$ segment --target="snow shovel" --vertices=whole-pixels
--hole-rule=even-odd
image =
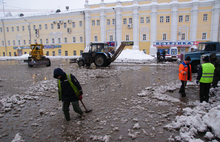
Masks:
[[[85,109],[86,110],[85,113],[88,113],[92,111],[92,109],[88,110],[82,101],[81,99],[80,101]]]

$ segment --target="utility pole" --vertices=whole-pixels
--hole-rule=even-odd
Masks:
[[[113,9],[115,13],[115,51],[117,47],[116,34],[116,11],[114,7]]]

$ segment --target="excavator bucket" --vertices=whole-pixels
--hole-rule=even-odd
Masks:
[[[112,57],[110,61],[111,62],[113,62],[116,58],[117,60],[117,58],[121,53],[123,50],[125,46],[132,46],[133,44],[133,42],[121,42],[121,44]]]

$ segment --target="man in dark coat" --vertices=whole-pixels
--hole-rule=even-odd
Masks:
[[[79,114],[80,114],[81,119],[83,116],[83,112],[80,107],[79,104],[78,100],[82,100],[82,93],[83,95],[82,89],[77,79],[71,74],[69,74],[69,77],[72,78],[68,81],[68,76],[62,69],[58,68],[54,70],[54,78],[58,79],[58,86],[59,96],[60,94],[62,96],[62,100],[63,104],[62,109],[63,110],[66,121],[70,121],[69,110],[70,103],[71,103],[75,112]],[[71,81],[73,84],[78,90],[76,91],[80,94],[78,94],[76,92],[71,85],[69,81],[71,80]]]
[[[211,53],[210,56],[210,62],[215,66],[214,77],[213,78],[212,87],[215,87],[213,88],[217,87],[218,82],[220,79],[220,60],[216,55],[216,53]]]
[[[157,60],[159,63],[160,57],[160,51],[158,49],[157,54]]]
[[[166,52],[163,48],[163,53],[162,51],[163,57],[163,61],[165,61]]]

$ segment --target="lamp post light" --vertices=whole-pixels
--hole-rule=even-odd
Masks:
[[[29,29],[29,41],[30,39],[29,44],[31,44],[31,31],[30,22],[25,19],[24,21],[28,22],[29,24],[28,31]]]
[[[113,9],[115,13],[115,23],[114,21],[115,27],[115,51],[117,47],[116,34],[116,11],[114,7]]]

